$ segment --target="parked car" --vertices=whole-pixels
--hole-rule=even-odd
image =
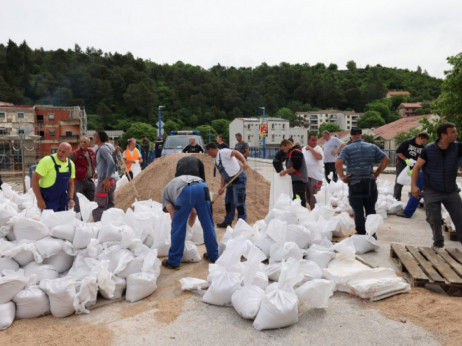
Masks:
[[[189,138],[195,138],[195,142],[199,145],[204,148],[204,142],[202,136],[200,135],[200,131],[172,131],[170,135],[166,139],[163,145],[162,156],[172,153],[178,153],[182,152],[183,148],[189,144]]]

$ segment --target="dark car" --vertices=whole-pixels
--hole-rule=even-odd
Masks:
[[[172,131],[171,135],[167,137],[164,143],[162,151],[162,156],[172,153],[181,153],[184,147],[186,147],[189,143],[189,138],[195,138],[195,142],[199,145],[204,148],[204,142],[201,136],[199,131]]]

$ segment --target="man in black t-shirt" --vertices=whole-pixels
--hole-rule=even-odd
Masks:
[[[417,160],[425,145],[429,138],[428,134],[424,132],[417,134],[416,137],[408,139],[402,142],[396,151],[397,156],[396,163],[396,176],[394,190],[394,198],[400,201],[401,199],[401,194],[403,185],[399,184],[396,180],[399,175],[406,166],[409,165],[409,159]]]
[[[217,135],[216,138],[217,145],[218,149],[230,148],[229,147],[225,142],[224,143],[223,136],[221,135]]]
[[[196,144],[195,139],[196,138],[193,137],[189,138],[189,144],[184,148],[182,152],[185,153],[204,153],[204,150],[200,145]]]

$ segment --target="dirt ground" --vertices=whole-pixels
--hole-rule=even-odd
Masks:
[[[255,344],[306,344],[311,342],[301,338],[303,331],[310,330],[317,321],[337,319],[344,330],[334,328],[334,323],[315,331],[329,344],[421,344],[461,345],[462,298],[449,296],[437,288],[412,288],[411,292],[372,303],[362,303],[343,293],[335,293],[330,306],[325,313],[316,312],[317,320],[302,318],[297,325],[276,331],[258,332],[248,325],[231,319],[230,309],[213,307],[203,304],[197,294],[181,291],[179,281],[183,277],[207,278],[208,263],[183,264],[181,271],[174,271],[163,268],[157,282],[158,289],[149,298],[131,304],[124,301],[110,302],[101,299],[89,315],[76,315],[60,319],[48,316],[30,320],[16,320],[9,329],[0,332],[0,345],[53,345],[76,344],[109,345],[120,344],[230,344],[242,343]],[[416,233],[423,234],[427,243],[428,233],[422,211],[418,210],[414,221],[393,217],[387,218],[378,233],[381,250],[370,256],[382,265],[390,265],[388,248],[391,242],[417,243]],[[251,224],[266,215],[268,206],[269,184],[266,179],[269,165],[254,163],[253,170],[248,171],[250,186],[248,193],[249,220]],[[142,199],[150,198],[160,200],[160,188],[173,177],[176,160],[171,155],[169,159],[160,160],[141,173],[135,182]],[[366,331],[367,326],[358,326],[352,320],[362,318],[366,319],[365,323],[371,323],[385,315],[385,320],[380,322],[374,339],[356,339],[362,328]],[[116,195],[118,207],[127,209],[135,198],[131,186],[125,186]],[[211,158],[202,156],[206,169],[207,179],[212,191],[218,190],[219,181],[210,179],[213,171]],[[190,317],[189,312],[193,311],[196,317],[203,313],[215,313],[214,319],[208,319],[209,327],[202,326],[199,319]],[[403,339],[389,332],[385,325],[387,321],[398,325],[397,334],[402,329]],[[214,208],[216,222],[222,221],[220,213],[224,213],[222,198]],[[356,317],[337,312],[332,304],[349,307]],[[409,339],[404,339],[408,329],[412,324],[422,329]],[[168,330],[163,339],[152,339],[152,333],[163,330]],[[421,334],[429,333],[432,342],[421,341]],[[226,336],[225,329],[236,328],[234,335]],[[216,337],[202,335],[204,328]],[[216,229],[220,239],[223,235],[224,229]],[[336,334],[345,333],[346,337],[334,339]],[[240,335],[251,335],[243,342]],[[204,246],[199,246],[199,253],[205,252]],[[381,330],[387,330],[386,335],[381,335]],[[405,235],[397,237],[398,231]],[[320,341],[313,343],[324,344]]]

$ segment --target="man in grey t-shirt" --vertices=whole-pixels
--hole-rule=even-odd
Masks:
[[[238,143],[236,144],[234,149],[240,152],[246,159],[249,155],[250,151],[248,143],[244,142],[241,133],[236,133],[235,137]]]
[[[333,175],[333,180],[335,183],[338,179],[335,167],[335,163],[339,154],[345,146],[345,145],[341,140],[336,137],[331,136],[328,131],[323,131],[322,137],[325,141],[323,148],[324,152],[324,172],[327,183],[330,183],[330,179],[329,176],[332,171]]]

